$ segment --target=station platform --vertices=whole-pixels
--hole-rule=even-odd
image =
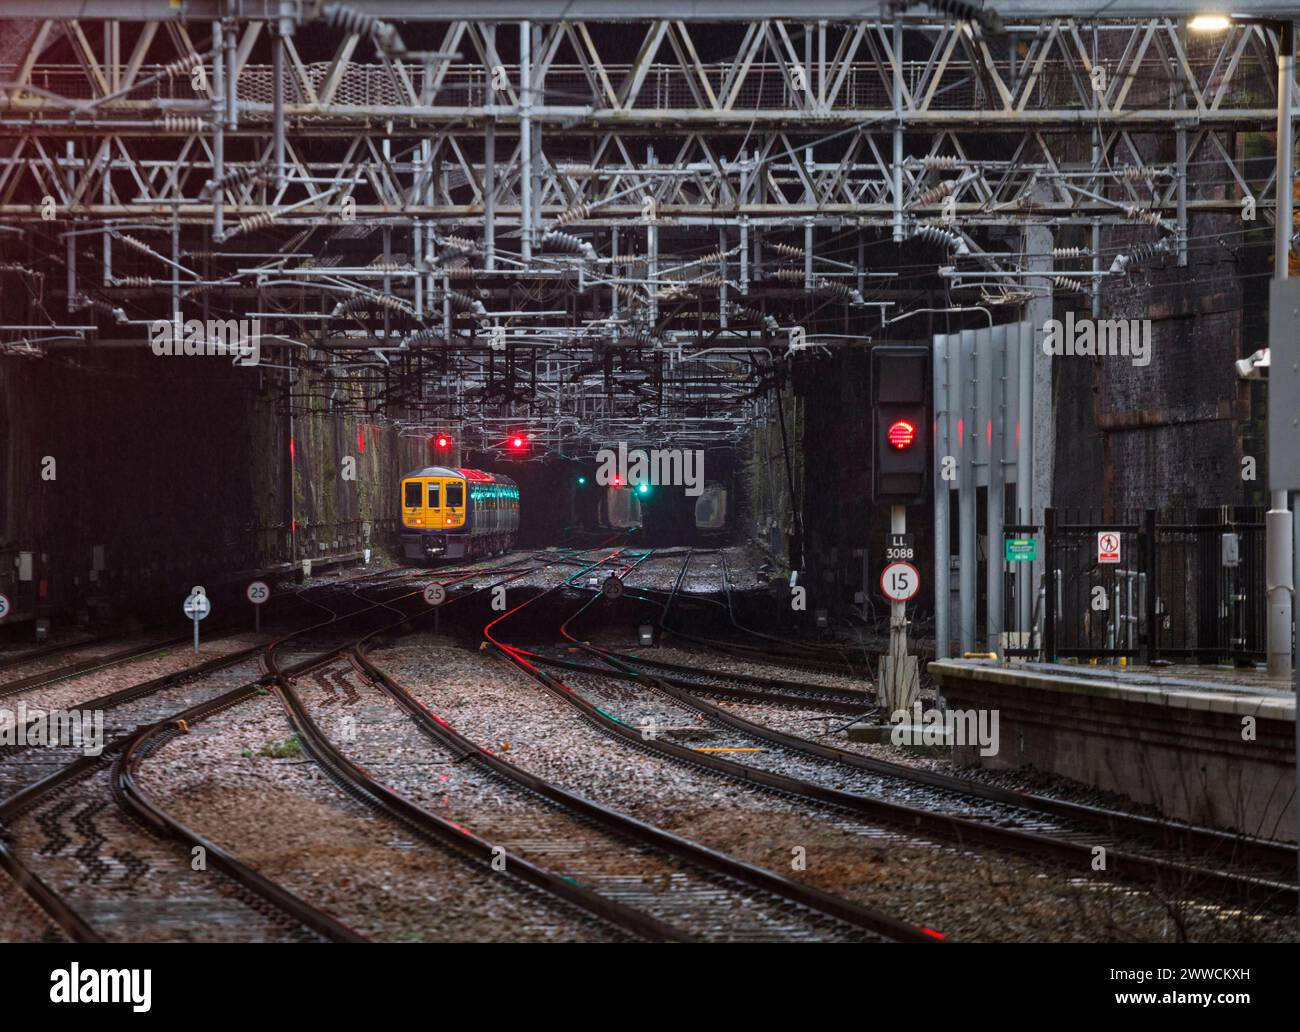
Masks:
[[[1173,818],[1270,838],[1295,839],[1295,693],[1253,671],[1213,667],[1130,667],[1032,663],[1006,665],[996,660],[939,660],[928,665],[949,710],[997,711],[1000,742],[995,753],[955,742],[954,763],[999,768],[1030,766],[1125,796]]]

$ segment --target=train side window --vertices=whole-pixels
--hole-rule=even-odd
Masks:
[[[440,484],[436,482],[430,482],[428,485],[428,508],[436,509],[440,507]]]
[[[419,508],[421,501],[421,484],[417,481],[407,481],[404,486],[404,506],[407,508]]]
[[[464,505],[464,485],[460,483],[447,483],[446,504],[449,507],[460,507]]]

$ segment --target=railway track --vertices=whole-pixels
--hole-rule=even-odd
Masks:
[[[489,867],[495,855],[511,874],[627,934],[644,939],[754,941],[878,941],[884,939],[927,940],[919,930],[755,868],[609,810],[516,767],[474,745],[418,704],[399,682],[380,669],[367,657],[367,646],[383,632],[376,631],[354,646],[351,668],[335,666],[316,670],[317,689],[302,678],[280,678],[277,691],[307,750],[348,794],[409,828],[430,845],[466,854],[481,868]],[[408,756],[418,744],[442,758],[452,782],[445,795],[475,802],[449,817],[432,813],[430,800],[414,801],[422,788],[417,779],[403,793],[369,773],[397,751]],[[351,737],[361,756],[348,756],[322,730],[321,721],[351,705],[363,713],[365,702],[395,701],[406,716],[399,728],[367,725],[367,735]],[[616,554],[578,568],[582,573],[608,563]],[[390,603],[402,624],[411,616]],[[482,820],[487,826],[482,836],[470,830]],[[547,565],[569,565],[567,559],[554,559]],[[453,595],[444,607],[469,595]]]
[[[404,686],[369,657],[369,641],[355,648],[352,661],[370,685],[398,705],[431,746],[455,763],[456,775],[446,794],[459,798],[491,798],[495,804],[479,811],[491,828],[490,841],[507,844],[508,855],[531,855],[548,862],[565,882],[581,882],[603,898],[656,921],[657,935],[677,940],[778,941],[929,941],[932,936],[909,925],[745,863],[614,811],[520,768],[466,738],[416,700]],[[579,569],[579,575],[606,564],[613,556]],[[376,744],[378,760],[387,750]]]
[[[133,766],[186,728],[253,697],[272,678],[261,676],[235,687],[196,681],[249,659],[261,646],[112,692],[78,705],[115,714],[102,754],[87,757],[73,744],[35,751],[53,771],[11,793],[0,806],[0,864],[67,936],[79,942],[134,938],[142,932],[154,938],[227,937],[233,940],[359,941],[357,934],[257,873],[153,806],[134,782]],[[215,868],[209,878],[198,877],[190,866],[196,847]],[[340,614],[312,600],[330,615],[327,624],[378,608],[377,602]],[[184,684],[192,694],[181,701],[168,691]],[[5,748],[8,762],[25,751],[17,746]],[[190,852],[180,853],[171,839],[180,841]],[[293,669],[308,670],[315,659]]]
[[[1296,887],[1288,880],[1295,863],[1295,850],[1258,840],[1243,841],[1205,829],[1183,829],[1180,846],[1201,850],[1192,863],[1166,840],[1164,823],[978,786],[952,779],[943,782],[911,776],[910,768],[881,769],[876,761],[775,731],[734,715],[642,670],[637,677],[583,674],[561,681],[530,663],[526,669],[532,677],[612,737],[733,778],[897,827],[921,830],[957,843],[991,846],[1063,864],[1077,872],[1091,872],[1098,848],[1104,851],[1106,876],[1149,884],[1165,892],[1225,894],[1265,905],[1295,902]],[[628,692],[644,701],[649,696],[713,725],[713,735],[706,744],[687,748],[669,741],[645,740],[644,730],[616,716],[620,702],[628,702]],[[562,624],[559,635],[570,644],[605,662],[620,676],[634,671],[615,655],[578,641],[568,628],[597,601],[592,597]]]

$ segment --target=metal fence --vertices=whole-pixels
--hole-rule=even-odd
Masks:
[[[1106,519],[1098,511],[1047,509],[1042,524],[1017,523],[1005,525],[1003,546],[992,560],[1003,563],[1005,655],[1052,660],[1065,658],[1150,660],[1163,658],[1250,664],[1266,660],[1265,527],[1262,508],[1223,506],[1176,512],[1140,511]],[[1034,599],[1017,597],[1020,565],[1030,553],[1036,554],[1037,588]]]

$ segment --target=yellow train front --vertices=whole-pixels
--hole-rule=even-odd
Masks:
[[[507,551],[514,546],[519,526],[519,493],[517,485],[508,477],[477,470],[432,466],[408,473],[401,480],[402,531],[398,537],[403,556],[410,560],[492,555]]]

